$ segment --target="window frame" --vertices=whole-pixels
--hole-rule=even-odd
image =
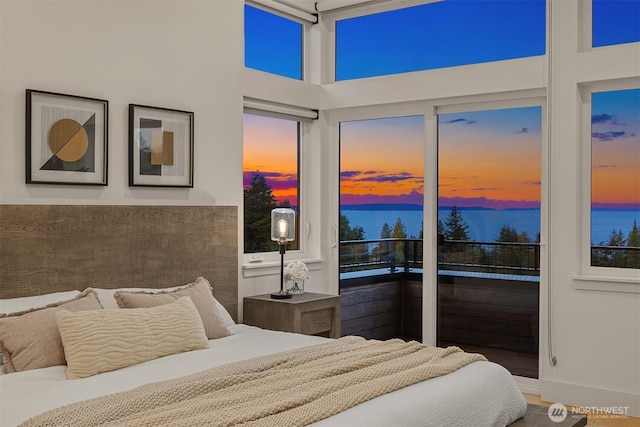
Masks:
[[[316,24],[317,18],[315,22],[309,19],[314,17],[315,16],[302,13],[295,15],[286,12],[290,11],[294,13],[295,9],[267,1],[262,0],[262,2],[249,0],[245,0],[244,7],[249,6],[267,13],[292,21],[301,25],[301,35],[300,46],[301,50],[300,61],[300,77],[299,79],[272,72],[246,66],[246,44],[243,44],[243,61],[246,69],[250,69],[258,72],[272,75],[288,79],[292,81],[307,81],[309,74],[309,32],[312,24]],[[243,11],[243,25],[246,24],[244,18],[244,8]],[[304,15],[308,15],[309,20],[304,18]]]
[[[591,266],[591,218],[592,202],[591,198],[592,178],[591,174],[592,166],[592,126],[591,122],[592,114],[592,93],[615,91],[640,88],[640,77],[615,79],[578,84],[578,105],[580,128],[579,132],[581,157],[580,170],[581,168],[580,179],[581,186],[578,192],[580,210],[578,242],[579,250],[579,263],[578,270],[574,277],[576,289],[640,293],[640,270],[624,268]]]
[[[617,46],[631,45],[639,42],[620,43],[600,46],[593,46],[593,0],[582,0],[578,2],[578,51],[581,52],[586,52],[594,50],[598,50],[615,48]]]
[[[309,242],[309,231],[312,220],[310,199],[307,193],[313,193],[310,187],[312,171],[307,170],[304,159],[307,154],[318,112],[309,109],[253,99],[245,98],[243,113],[294,121],[298,123],[298,151],[297,155],[298,181],[297,207],[296,218],[296,238],[298,242],[298,249],[287,250],[285,261],[304,260],[311,271],[321,268],[321,262],[318,258],[313,257]],[[280,255],[277,250],[266,252],[244,253],[244,196],[240,211],[242,236],[238,241],[243,245],[241,249],[243,277],[251,277],[279,274],[280,262]]]
[[[387,78],[398,75],[405,75],[417,73],[437,72],[454,68],[469,67],[486,64],[526,60],[535,57],[547,58],[550,52],[550,34],[549,30],[550,20],[549,0],[545,0],[545,39],[544,46],[545,52],[539,55],[468,64],[438,68],[419,70],[341,80],[336,80],[337,69],[336,46],[337,22],[343,20],[418,6],[441,2],[446,0],[388,0],[390,1],[374,2],[328,10],[322,13],[320,23],[327,28],[327,33],[323,39],[323,43],[326,47],[323,54],[322,69],[323,83],[339,83],[352,81],[356,82],[368,79]]]

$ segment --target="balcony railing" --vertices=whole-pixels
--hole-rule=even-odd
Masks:
[[[540,265],[539,244],[533,243],[486,242],[443,240],[439,248],[438,270],[456,270],[493,273],[500,273],[539,276]],[[410,239],[390,238],[388,239],[348,241],[340,241],[340,273],[387,268],[391,273],[401,269],[408,271],[415,269],[423,269],[423,243],[421,239]]]
[[[616,246],[592,246],[591,251],[591,266],[625,268],[640,269],[640,248],[636,247]]]
[[[439,247],[438,270],[447,270],[539,276],[540,266],[540,244],[534,243],[457,241],[452,240],[441,240]],[[423,268],[423,243],[421,239],[388,238],[389,239],[340,241],[340,273],[389,268],[389,272],[417,270]],[[640,248],[623,246],[591,246],[591,266],[640,269]]]

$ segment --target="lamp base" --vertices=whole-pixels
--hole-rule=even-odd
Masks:
[[[271,298],[276,299],[285,299],[292,298],[292,295],[282,290],[280,292],[274,293],[271,294]]]

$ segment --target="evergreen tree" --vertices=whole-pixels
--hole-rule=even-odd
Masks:
[[[637,221],[634,219],[633,225],[627,237],[627,246],[632,247],[640,248],[640,229],[638,228]]]
[[[400,265],[405,262],[405,242],[394,242],[394,263],[391,265]],[[393,238],[403,239],[407,239],[406,227],[402,222],[401,218],[397,218],[396,222],[394,224],[392,234]]]
[[[493,256],[495,260],[500,262],[502,266],[518,267],[527,266],[527,252],[523,252],[521,248],[519,248],[514,245],[507,245],[505,246],[497,246],[491,251],[488,254]],[[526,232],[518,233],[514,226],[503,225],[500,230],[499,234],[494,241],[499,242],[522,243],[530,243],[530,240]]]
[[[495,240],[497,242],[517,242],[518,237],[517,232],[513,226],[503,225],[500,230],[498,235]]]
[[[600,242],[600,246],[625,246],[626,242],[626,240],[622,231],[613,229],[611,233],[607,242]]]
[[[391,263],[392,272],[395,268],[394,242],[389,241],[387,242],[380,242],[376,250],[374,250],[379,257],[386,262]],[[393,237],[393,233],[392,229],[386,221],[381,228],[380,237],[382,239],[388,239]]]
[[[382,227],[380,234],[380,238],[382,239],[391,238],[392,236],[392,230],[389,225],[389,224],[385,222]]]
[[[526,232],[518,233],[516,229],[513,226],[505,225],[500,229],[499,235],[495,239],[496,242],[511,242],[526,243],[530,243],[530,240]]]
[[[348,244],[340,246],[340,257],[341,263],[352,264],[350,263],[356,264],[369,261],[370,257],[366,249],[366,245],[360,244]],[[340,241],[345,241],[364,240],[364,228],[360,226],[351,227],[349,219],[340,211],[339,218],[339,235]]]
[[[340,241],[360,240],[364,240],[364,227],[360,226],[351,227],[349,219],[340,211],[340,227],[339,231],[340,235]]]
[[[394,225],[392,235],[393,238],[406,238],[407,236],[406,232],[406,228],[401,219],[402,218],[397,218],[397,219]]]
[[[275,250],[275,243],[271,241],[270,234],[270,220],[271,212],[277,205],[275,196],[273,195],[271,186],[267,183],[266,178],[261,173],[255,172],[251,178],[249,186],[244,188],[244,253],[251,253],[269,251]]]
[[[444,235],[447,240],[454,240],[469,241],[468,226],[465,222],[463,217],[459,209],[455,206],[454,206],[447,217],[445,221],[445,226]]]

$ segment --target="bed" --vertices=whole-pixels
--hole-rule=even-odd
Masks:
[[[63,299],[94,295],[104,308],[57,314],[68,365],[57,365],[8,373],[4,364],[0,376],[0,426],[16,426],[32,418],[33,425],[51,415],[70,416],[66,408],[77,409],[75,402],[88,401],[88,413],[121,400],[133,400],[162,386],[163,390],[198,383],[206,372],[219,382],[230,372],[243,379],[231,385],[247,394],[254,387],[243,387],[248,374],[238,369],[257,364],[284,365],[292,360],[307,371],[316,361],[295,362],[310,350],[318,352],[344,343],[340,340],[266,330],[237,323],[237,210],[229,207],[6,206],[0,206],[2,223],[0,238],[0,313],[7,305],[27,310],[64,296],[49,296],[53,293],[68,292]],[[524,415],[527,404],[508,371],[496,364],[481,360],[472,360],[449,373],[438,375],[362,401],[340,412],[316,419],[309,424],[324,426],[387,426],[391,425],[442,426],[506,426]],[[190,285],[196,273],[209,278],[212,302],[226,333],[212,339],[203,316],[196,347],[100,372],[91,372],[101,363],[79,363],[69,343],[85,343],[87,335],[102,343],[99,327],[143,309],[164,320],[169,306],[180,305],[176,318],[194,320],[189,325],[179,326],[193,329],[199,318],[190,298],[177,294]],[[112,301],[117,289],[130,296],[177,293],[175,302],[146,308],[118,308],[121,301]],[[216,415],[202,415],[200,411],[189,411],[170,425],[215,425]],[[257,397],[270,404],[297,398],[297,393],[307,392],[306,386]],[[317,396],[337,407],[351,397],[341,386]],[[66,333],[65,321],[88,328],[80,334]],[[290,425],[268,417],[246,425]],[[373,346],[347,337],[344,345]],[[237,410],[249,412],[258,407],[248,401]],[[227,398],[225,389],[211,394],[217,399]],[[24,306],[15,305],[15,297],[26,297]],[[67,379],[71,371],[80,373],[78,379]],[[275,383],[267,375],[259,381]],[[44,300],[29,300],[43,293]],[[111,349],[94,354],[115,354]],[[89,369],[87,376],[76,365]],[[141,291],[121,288],[149,288]],[[146,408],[151,414],[160,410]]]

